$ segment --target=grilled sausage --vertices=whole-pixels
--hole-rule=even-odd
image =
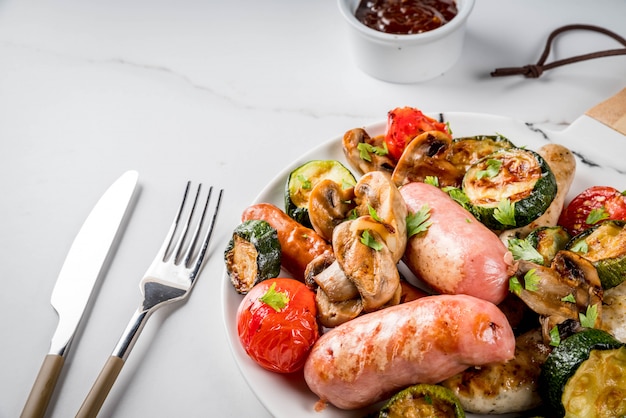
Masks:
[[[513,357],[515,344],[513,332],[504,314],[491,302],[465,295],[437,295],[425,297],[368,314],[349,321],[327,332],[316,342],[305,364],[304,377],[309,387],[322,401],[330,403],[341,409],[357,409],[384,399],[401,388],[418,383],[437,383],[462,371],[470,366],[506,361]]]
[[[436,187],[424,183],[414,182],[403,186],[400,191],[411,213],[417,212],[426,204],[430,209],[430,226],[426,232],[415,235],[410,238],[403,258],[408,268],[417,276],[438,292],[449,294],[467,294],[498,304],[505,298],[508,292],[508,281],[517,268],[511,254],[498,236],[478,221],[465,209],[454,201],[445,193]]]
[[[279,242],[281,246],[281,265],[297,280],[304,281],[304,274],[307,264],[316,257],[327,252],[332,252],[332,247],[318,234],[313,229],[305,227],[291,218],[283,211],[274,205],[267,203],[260,203],[251,206],[244,210],[242,217],[242,221],[254,219],[259,220],[264,220],[277,230]]]

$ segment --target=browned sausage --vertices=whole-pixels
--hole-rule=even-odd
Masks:
[[[308,386],[322,401],[330,403],[341,409],[357,409],[384,399],[397,390],[416,383],[437,383],[458,373],[469,367],[510,360],[514,356],[515,342],[513,332],[504,314],[490,302],[467,295],[441,295],[423,297],[413,301],[390,307],[356,318],[330,330],[317,341],[305,363],[304,376]]]
[[[283,211],[274,205],[267,203],[259,203],[249,207],[242,213],[242,221],[251,220],[264,220],[277,230],[279,240],[281,247],[281,265],[297,280],[304,281],[304,274],[307,264],[316,257],[326,252],[332,252],[332,247],[318,234],[313,229],[305,227],[291,218]]]

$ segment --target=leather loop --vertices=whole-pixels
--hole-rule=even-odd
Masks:
[[[601,27],[591,25],[579,24],[568,25],[558,28],[551,33],[548,38],[543,52],[537,63],[520,67],[515,67],[499,68],[490,73],[492,77],[515,75],[522,75],[527,78],[537,78],[541,76],[544,71],[560,66],[581,61],[610,56],[622,55],[626,55],[626,39],[611,31]],[[587,30],[600,33],[610,37],[622,44],[625,48],[600,51],[581,55],[554,61],[550,63],[545,63],[550,53],[552,43],[557,36],[561,33],[573,30]]]

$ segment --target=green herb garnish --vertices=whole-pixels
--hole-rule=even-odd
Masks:
[[[409,213],[406,219],[407,233],[409,238],[417,234],[426,232],[433,222],[429,221],[430,215],[430,209],[428,205],[424,204],[417,212],[413,213]]]
[[[515,203],[512,202],[507,198],[500,201],[497,207],[494,211],[493,215],[495,219],[503,225],[512,226],[516,226],[515,215]]]
[[[379,156],[383,156],[388,154],[388,150],[387,146],[385,142],[383,142],[383,147],[377,147],[367,143],[362,142],[357,145],[357,149],[359,150],[359,154],[360,158],[368,162],[371,162],[371,153]]]
[[[365,245],[377,251],[379,251],[383,249],[383,244],[382,244],[375,239],[372,235],[369,230],[364,230],[361,237],[360,242]]]
[[[557,326],[555,326],[550,330],[549,334],[550,340],[550,345],[555,347],[559,346],[561,341],[560,336],[560,334]]]
[[[528,271],[524,276],[525,289],[533,292],[538,290],[538,285],[541,279],[541,277],[536,273],[536,269],[533,268]]]
[[[287,294],[282,292],[278,292],[275,290],[276,282],[273,282],[270,287],[264,295],[259,298],[260,301],[264,303],[273,308],[276,312],[280,312],[289,302],[289,298]]]
[[[310,190],[312,187],[312,183],[305,177],[301,174],[297,176],[297,178],[300,183],[300,185],[301,189],[306,190]]]
[[[509,279],[509,291],[519,296],[521,292],[522,288],[521,284],[516,276],[514,276]]]
[[[581,239],[581,240],[571,247],[571,251],[576,252],[582,254],[586,254],[588,251],[588,246],[587,242],[583,239]]]
[[[598,317],[598,308],[596,304],[587,306],[586,313],[579,313],[579,319],[582,327],[593,328],[595,324]]]
[[[511,252],[515,260],[521,259],[542,265],[544,264],[544,259],[542,255],[528,241],[524,239],[513,238],[508,240],[508,248]]]
[[[373,207],[368,204],[368,211],[370,216],[376,221],[381,223],[383,222],[381,218],[378,216],[377,212]]]
[[[495,177],[499,173],[502,163],[500,160],[492,159],[488,159],[486,162],[487,165],[485,169],[477,172],[476,177],[479,180],[485,178],[491,178]]]
[[[424,183],[429,184],[436,187],[439,187],[439,180],[437,176],[426,176],[424,180]]]
[[[591,210],[586,219],[586,223],[589,225],[593,225],[601,221],[609,218],[609,214],[604,207],[602,207]]]

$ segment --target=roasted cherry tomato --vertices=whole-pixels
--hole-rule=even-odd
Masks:
[[[592,186],[575,197],[566,207],[562,212],[559,219],[558,224],[564,227],[570,234],[575,235],[602,221],[607,219],[620,220],[626,220],[626,196],[616,189],[612,187],[604,186]]]
[[[284,373],[294,372],[302,368],[311,348],[320,335],[316,319],[315,294],[301,282],[287,278],[277,278],[263,281],[253,287],[241,302],[237,314],[237,328],[240,341],[247,354],[265,369],[275,372]]]
[[[430,131],[435,130],[450,134],[448,127],[445,123],[440,122],[423,114],[420,110],[410,107],[404,107],[400,108],[396,108],[388,112],[387,125],[385,139],[390,156],[396,160],[399,159],[407,144],[416,136],[426,131]]]

